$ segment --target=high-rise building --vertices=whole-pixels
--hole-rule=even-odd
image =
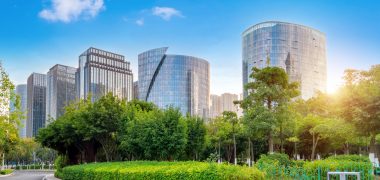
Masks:
[[[207,119],[209,112],[210,77],[209,71],[210,71],[209,63],[203,59],[190,56],[178,55],[172,55],[166,54],[168,47],[149,50],[138,55],[138,61],[139,72],[138,81],[138,95],[139,99],[154,103],[161,108],[166,108],[169,106],[179,108],[183,115],[184,114],[196,115]]]
[[[211,94],[210,97],[210,114],[209,116],[210,118],[214,118],[218,116],[223,112],[222,109],[220,96]]]
[[[28,77],[27,84],[27,110],[28,108],[27,117],[27,123],[26,127],[27,133],[27,137],[34,137],[36,136],[39,129],[45,126],[46,118],[46,74],[33,73]]]
[[[76,68],[58,64],[51,68],[47,74],[46,102],[46,113],[47,123],[49,123],[50,119],[56,119],[62,115],[63,115],[65,106],[72,102],[76,99],[76,91],[75,78]]]
[[[240,115],[239,108],[239,106],[234,104],[234,101],[239,100],[238,94],[224,93],[223,94],[219,96],[217,95],[211,95],[210,98],[210,117],[213,118],[214,118],[221,115],[224,111],[232,111],[237,113],[237,115]]]
[[[133,82],[133,99],[138,99],[138,81],[134,81],[136,82]]]
[[[288,74],[290,81],[300,83],[300,90],[302,98],[307,99],[315,95],[317,91],[326,92],[326,39],[324,33],[306,26],[283,22],[270,21],[257,24],[249,28],[242,33],[242,48],[243,68],[243,85],[244,85],[253,80],[248,77],[252,72],[252,67],[263,68],[267,66],[275,66],[283,68]],[[247,97],[247,91],[244,90],[244,97]]]
[[[26,113],[27,107],[27,85],[25,84],[21,84],[16,86],[15,92],[20,98],[20,109],[23,113],[24,118],[20,120],[20,125],[18,128],[19,132],[19,136],[22,138],[25,138],[26,136],[26,119],[27,111]]]
[[[133,77],[132,72],[130,68],[130,63],[125,60],[124,56],[91,47],[79,56],[79,67],[76,73],[76,79],[77,93],[79,98],[87,98],[90,94],[93,102],[102,96],[110,92],[122,99],[124,99],[128,101],[132,99],[133,95]]]

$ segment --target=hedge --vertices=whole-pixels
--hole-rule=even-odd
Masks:
[[[367,162],[357,162],[349,160],[337,160],[327,159],[325,160],[319,160],[311,162],[306,162],[303,167],[304,171],[310,176],[318,177],[319,176],[323,179],[327,179],[327,172],[332,171],[356,172],[360,172],[361,179],[373,179],[373,171],[371,163]]]
[[[352,155],[337,155],[335,156],[331,156],[326,159],[329,160],[346,160],[358,162],[365,162],[370,163],[369,157],[368,156]]]
[[[171,180],[182,179],[215,179],[213,180],[222,179],[256,179],[260,180],[265,178],[263,173],[255,168],[220,164],[203,162],[167,162],[145,161],[131,161],[129,162],[94,163],[89,164],[70,166],[63,168],[61,176],[62,180],[82,180],[86,179],[101,180],[99,179],[106,180],[117,179],[121,180],[132,179],[140,180],[155,179]]]
[[[6,175],[11,173],[14,171],[11,169],[3,169],[5,170],[0,170],[0,175]]]

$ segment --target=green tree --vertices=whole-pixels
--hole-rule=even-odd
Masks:
[[[347,121],[353,124],[359,132],[363,135],[370,137],[370,152],[376,152],[376,135],[380,133],[380,104],[378,103],[380,100],[380,65],[373,65],[368,71],[350,70],[346,70],[344,78],[345,80],[345,84],[340,95],[340,99],[341,113],[343,118]]]
[[[8,75],[3,68],[0,62],[0,152],[2,163],[2,168],[4,167],[5,155],[7,153],[11,150],[16,146],[19,139],[17,129],[20,125],[20,121],[24,116],[21,110],[20,98],[14,94],[14,90],[15,86],[10,80]],[[10,106],[11,102],[14,106],[14,110],[10,112]]]
[[[186,150],[186,154],[189,159],[198,160],[199,160],[201,152],[204,150],[205,146],[206,131],[206,127],[202,118],[196,117],[192,117],[188,115],[185,118],[187,126],[187,139]]]
[[[287,105],[291,99],[299,95],[298,87],[298,83],[295,82],[291,83],[289,82],[288,77],[286,73],[282,68],[276,67],[267,67],[260,69],[254,67],[250,76],[252,80],[251,82],[246,84],[245,88],[249,93],[247,97],[241,102],[241,107],[249,114],[246,119],[251,119],[251,121],[258,121],[251,124],[263,125],[254,128],[262,132],[268,141],[268,149],[269,153],[273,153],[274,149],[274,143],[273,139],[276,128],[281,126],[285,123],[282,120],[284,113],[281,118],[279,113],[282,113],[283,107]],[[259,112],[263,115],[253,115],[252,112]],[[252,120],[249,116],[255,116]]]

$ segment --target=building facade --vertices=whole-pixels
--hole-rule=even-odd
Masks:
[[[130,68],[130,63],[125,60],[124,56],[91,47],[79,56],[79,67],[76,73],[76,78],[77,94],[79,98],[87,98],[90,94],[93,102],[104,95],[110,92],[122,99],[129,101],[133,98],[133,77],[132,72]]]
[[[224,111],[230,111],[235,112],[240,116],[241,114],[238,105],[235,105],[234,102],[235,101],[239,100],[239,96],[236,94],[227,93],[223,93],[223,94],[219,96],[217,95],[211,95],[210,98],[210,117],[213,118],[214,118],[221,115],[223,112]]]
[[[19,132],[19,136],[22,138],[25,138],[26,136],[26,130],[27,112],[27,85],[25,84],[21,84],[16,86],[15,92],[20,98],[20,110],[23,112],[24,118],[20,120],[20,125],[18,128]]]
[[[76,100],[76,89],[75,78],[76,68],[57,64],[51,68],[47,74],[46,102],[46,113],[47,123],[52,120],[56,119],[62,115],[63,115],[65,106],[72,102]]]
[[[307,99],[315,95],[317,91],[326,92],[326,39],[324,34],[317,30],[301,25],[283,22],[271,21],[257,24],[249,28],[242,33],[243,82],[244,85],[253,80],[248,77],[252,72],[252,67],[262,68],[269,66],[275,66],[283,68],[288,74],[290,81],[300,83],[300,90],[302,98]],[[244,89],[244,97],[248,95]]]
[[[27,110],[28,108],[27,117],[27,123],[26,127],[27,133],[27,137],[34,137],[38,134],[37,133],[40,128],[45,127],[46,119],[46,74],[33,73],[28,77],[27,84]]]
[[[190,56],[178,55],[172,55],[166,54],[168,47],[149,50],[138,55],[138,65],[139,69],[138,73],[138,95],[139,99],[154,103],[161,108],[166,108],[169,106],[178,107],[183,114],[196,115],[207,119],[209,112],[210,79],[209,71],[210,71],[209,63],[203,59]]]

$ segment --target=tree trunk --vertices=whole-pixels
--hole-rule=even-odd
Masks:
[[[234,148],[234,164],[237,165],[237,161],[236,152],[236,144],[235,133],[233,134]]]
[[[347,141],[344,145],[345,149],[345,155],[349,155],[349,145]]]
[[[375,153],[376,155],[376,147],[375,142],[376,144],[376,140],[375,137],[376,139],[376,134],[371,134],[370,145],[370,151],[369,149],[370,153]]]
[[[313,143],[312,148],[311,160],[314,160],[315,158],[315,153],[319,138],[318,135],[316,138],[314,132],[312,135],[312,139]]]
[[[283,144],[283,127],[281,122],[280,129],[280,152],[283,153],[284,153]]]
[[[274,145],[273,141],[272,132],[269,132],[268,141],[269,150],[269,154],[273,154],[274,150],[273,145],[274,147],[273,143]]]

